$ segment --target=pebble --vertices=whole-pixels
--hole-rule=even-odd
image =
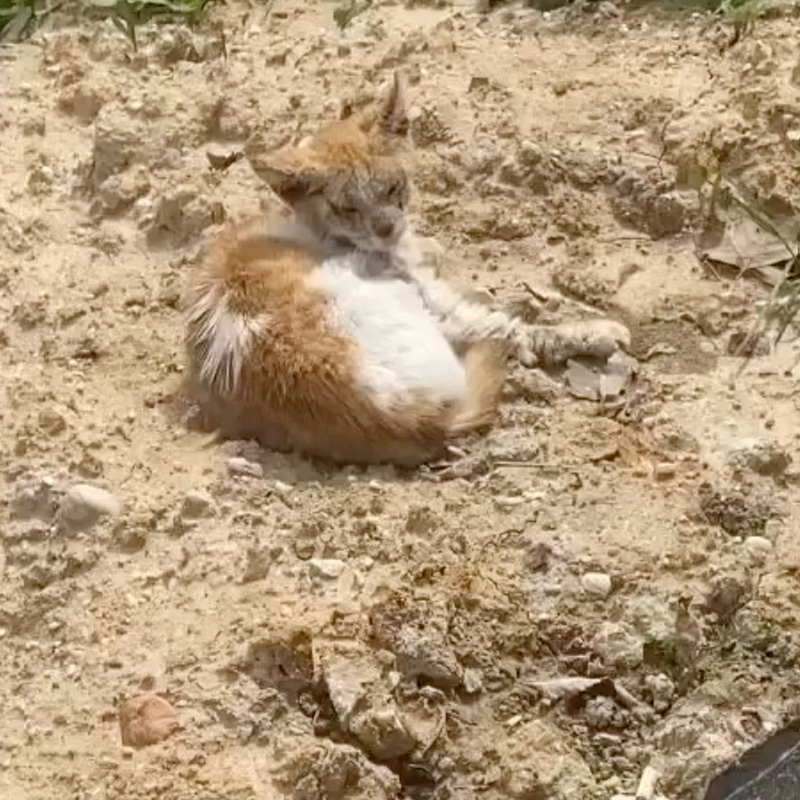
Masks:
[[[185,495],[181,505],[180,514],[183,519],[197,519],[212,515],[214,511],[214,501],[210,496],[201,491],[191,490]]]
[[[337,559],[315,559],[309,560],[309,568],[311,576],[332,580],[339,578],[346,567],[345,562]]]
[[[644,644],[643,640],[630,625],[606,621],[601,623],[593,641],[595,651],[602,657],[605,663],[618,667],[633,669],[641,665],[644,657]]]
[[[611,593],[612,587],[611,577],[607,574],[603,573],[588,572],[581,577],[581,584],[586,594],[592,597],[599,598],[606,598]]]
[[[70,489],[61,501],[59,512],[60,519],[72,526],[91,526],[103,516],[117,516],[121,511],[121,504],[111,493],[103,489],[87,484],[77,484]]]
[[[750,536],[745,539],[744,544],[753,559],[762,563],[768,557],[773,547],[772,543],[768,538],[760,536]]]
[[[774,544],[780,536],[784,533],[785,527],[782,521],[775,519],[770,519],[765,523],[764,532],[764,537]]]
[[[508,511],[514,508],[524,505],[527,501],[525,497],[519,496],[510,497],[502,496],[496,496],[493,500],[497,509],[504,511]]]
[[[465,692],[470,695],[479,693],[483,687],[483,680],[481,670],[474,668],[465,668],[463,676],[463,684]]]
[[[662,462],[656,465],[654,473],[656,480],[662,481],[669,480],[675,477],[676,469],[674,464],[666,462]]]
[[[652,675],[645,676],[645,686],[651,692],[653,699],[653,706],[657,712],[663,712],[669,709],[675,694],[675,688],[674,684],[669,677],[662,673]]]
[[[53,409],[43,409],[38,416],[38,423],[43,432],[50,436],[56,436],[66,430],[67,426],[66,421],[62,415]]]
[[[396,709],[392,707],[368,709],[359,714],[351,721],[350,730],[360,741],[366,750],[379,761],[385,761],[405,755],[411,752],[417,743],[415,738],[409,733]]]
[[[241,475],[259,478],[264,478],[264,473],[263,467],[259,464],[248,460],[242,457],[231,457],[226,463],[228,471],[232,475]]]

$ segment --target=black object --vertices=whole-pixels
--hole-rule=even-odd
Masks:
[[[737,762],[715,777],[708,786],[703,800],[800,800],[800,718],[790,723],[759,745],[745,752]]]

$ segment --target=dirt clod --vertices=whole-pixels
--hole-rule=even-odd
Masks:
[[[156,744],[168,738],[179,727],[175,711],[168,701],[154,693],[147,693],[127,699],[121,704],[119,712],[119,721],[122,741],[122,745],[138,748]]]

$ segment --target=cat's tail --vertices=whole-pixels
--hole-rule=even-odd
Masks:
[[[455,437],[471,432],[488,430],[493,424],[496,418],[506,375],[506,364],[508,356],[508,347],[505,343],[495,340],[482,340],[471,346],[464,356],[467,390],[465,403],[456,413],[449,430],[450,437]]]

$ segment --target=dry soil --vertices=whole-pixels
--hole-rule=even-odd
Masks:
[[[792,342],[753,360],[737,381],[730,343],[748,329],[764,286],[700,262],[696,246],[721,230],[709,185],[719,170],[776,215],[799,207],[800,83],[796,7],[781,5],[737,35],[731,21],[707,13],[585,2],[548,12],[507,4],[485,13],[467,3],[376,2],[342,33],[327,2],[276,0],[269,9],[236,2],[214,8],[207,27],[148,25],[140,30],[138,53],[110,22],[65,19],[29,42],[0,48],[0,475],[6,500],[0,519],[0,790],[3,800],[267,800],[390,800],[596,800],[633,792],[646,765],[662,772],[658,790],[671,800],[695,799],[712,772],[795,713],[800,679],[797,385]],[[560,379],[516,368],[500,427],[485,441],[467,442],[452,463],[405,475],[391,469],[337,470],[235,441],[206,447],[181,405],[180,287],[218,225],[272,202],[244,160],[212,170],[257,130],[277,144],[312,131],[344,103],[370,100],[397,67],[410,77],[417,167],[413,214],[420,231],[442,244],[444,273],[455,283],[545,322],[609,313],[630,325],[640,370],[624,402],[607,405],[569,395]],[[150,745],[120,730],[121,703],[147,690],[166,698],[166,740]]]

